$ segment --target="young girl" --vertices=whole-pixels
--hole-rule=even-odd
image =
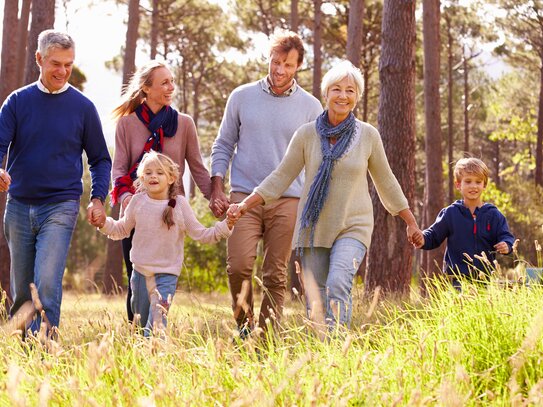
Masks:
[[[152,151],[144,155],[137,170],[137,193],[129,203],[123,216],[117,222],[109,216],[99,230],[111,239],[118,240],[128,237],[134,228],[133,246],[130,252],[130,259],[134,267],[130,282],[133,294],[131,304],[133,312],[140,315],[140,324],[144,329],[144,335],[148,336],[154,328],[164,328],[166,324],[166,316],[176,289],[177,280],[182,267],[184,248],[184,237],[187,233],[192,239],[205,243],[213,243],[230,235],[234,223],[229,220],[218,222],[211,228],[203,227],[196,218],[185,197],[177,194],[177,184],[179,180],[179,172],[178,165],[165,155]]]

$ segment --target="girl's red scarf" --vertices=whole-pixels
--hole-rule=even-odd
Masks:
[[[146,126],[151,133],[144,146],[143,152],[132,166],[127,174],[114,180],[114,189],[110,192],[112,205],[119,203],[119,199],[125,192],[136,193],[133,184],[137,177],[137,169],[145,153],[149,152],[151,149],[158,152],[162,152],[164,137],[173,137],[177,131],[178,123],[178,112],[170,106],[165,106],[155,115],[145,102],[136,108],[135,112],[138,117]]]

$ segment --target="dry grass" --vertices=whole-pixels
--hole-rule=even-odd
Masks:
[[[120,297],[109,298],[98,295],[65,295],[58,341],[46,342],[30,339],[22,343],[17,336],[5,336],[0,348],[0,405],[64,405],[87,406],[130,405],[139,406],[158,405],[250,406],[257,405],[383,405],[449,406],[480,405],[541,405],[543,401],[542,335],[543,315],[540,311],[543,289],[517,286],[512,288],[469,286],[461,295],[447,288],[434,293],[430,298],[397,305],[380,302],[377,296],[368,304],[356,298],[352,330],[319,340],[303,316],[304,308],[300,303],[289,303],[279,336],[271,334],[265,339],[250,338],[246,341],[237,340],[228,296],[222,295],[193,295],[178,293],[170,310],[168,336],[145,339],[124,321],[124,299]]]

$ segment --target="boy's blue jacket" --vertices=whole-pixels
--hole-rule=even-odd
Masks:
[[[504,216],[494,205],[486,203],[476,209],[473,216],[470,211],[464,204],[462,200],[458,200],[449,206],[441,210],[433,225],[423,231],[425,242],[422,249],[429,250],[439,247],[443,241],[447,238],[447,246],[444,258],[443,271],[449,274],[462,274],[477,277],[480,271],[488,271],[489,267],[473,256],[485,252],[491,263],[495,258],[495,253],[494,245],[502,241],[508,244],[510,253],[515,239],[509,230],[507,222]],[[470,262],[464,254],[468,254],[474,262]]]

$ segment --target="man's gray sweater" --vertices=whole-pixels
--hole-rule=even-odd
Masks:
[[[276,96],[268,93],[262,88],[264,79],[240,86],[233,91],[228,99],[218,136],[212,147],[212,175],[225,176],[232,158],[230,183],[232,191],[250,194],[280,163],[295,131],[302,125],[315,119],[322,111],[322,106],[316,98],[297,85],[294,92],[288,96]],[[300,197],[303,179],[300,175],[284,193],[283,197]]]

